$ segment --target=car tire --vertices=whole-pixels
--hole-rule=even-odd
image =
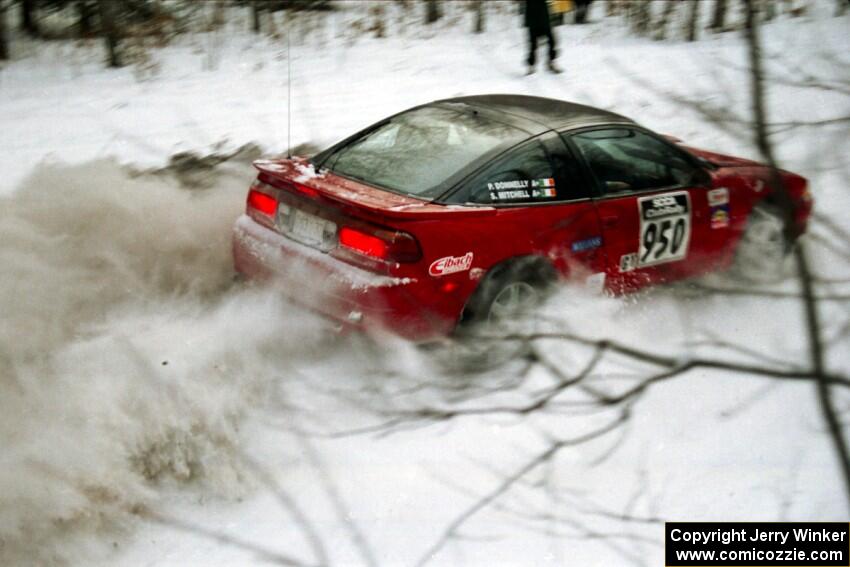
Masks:
[[[528,354],[531,347],[527,341],[520,339],[502,339],[497,337],[516,334],[526,334],[534,329],[534,321],[524,317],[543,301],[555,278],[553,269],[539,260],[530,258],[519,260],[494,268],[484,278],[468,302],[454,335],[440,350],[438,357],[441,366],[446,370],[457,373],[482,373],[522,359]]]
[[[493,269],[485,277],[467,303],[459,327],[460,332],[480,332],[484,329],[504,331],[540,304],[547,294],[555,278],[553,269],[534,259],[521,259]]]
[[[758,204],[752,209],[745,229],[737,246],[731,272],[734,276],[749,283],[760,284],[775,283],[785,278],[785,262],[792,245],[788,238],[784,220],[778,208],[769,204]]]

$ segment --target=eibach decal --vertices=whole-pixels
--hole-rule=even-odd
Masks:
[[[473,252],[469,252],[462,256],[456,257],[452,256],[444,257],[434,261],[429,268],[429,274],[434,277],[439,277],[451,274],[470,270],[473,260]]]

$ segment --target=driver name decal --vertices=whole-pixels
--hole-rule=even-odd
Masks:
[[[505,201],[521,199],[528,199],[530,196],[528,190],[510,190],[508,191],[491,191],[490,196],[492,201]]]
[[[435,261],[429,266],[429,275],[436,277],[444,276],[450,274],[470,270],[473,259],[473,253],[469,252],[462,256],[456,257],[450,256],[441,258]]]
[[[689,244],[691,228],[691,211],[689,194],[684,191],[639,198],[638,205],[640,220],[640,238],[637,259],[637,267],[645,267],[680,260],[686,257]]]
[[[554,178],[543,178],[545,179],[519,180],[492,182],[487,183],[487,187],[491,201],[495,202],[504,201],[553,198],[557,196]]]

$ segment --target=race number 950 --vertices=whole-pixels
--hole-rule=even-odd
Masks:
[[[686,257],[690,238],[691,226],[691,210],[688,192],[677,192],[653,196],[639,198],[638,203],[640,218],[640,242],[637,260],[639,267],[643,267],[680,260]]]

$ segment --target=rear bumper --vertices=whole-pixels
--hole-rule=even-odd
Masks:
[[[232,245],[235,270],[243,277],[250,280],[268,282],[294,302],[345,325],[361,328],[385,330],[412,340],[422,341],[444,336],[452,331],[460,313],[449,315],[437,313],[426,307],[439,298],[431,297],[434,288],[412,278],[395,278],[366,271],[285,237],[261,225],[246,215],[242,215],[234,224]]]

